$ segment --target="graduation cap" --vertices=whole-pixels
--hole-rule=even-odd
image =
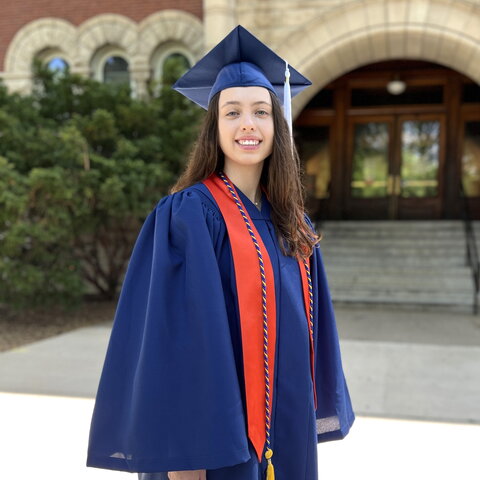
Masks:
[[[309,80],[294,69],[285,61],[243,27],[239,25],[234,29],[218,44],[189,70],[174,84],[173,88],[203,108],[207,109],[211,99],[215,94],[227,88],[242,86],[258,86],[266,88],[275,94],[284,105],[284,113],[291,128],[291,98],[312,84]]]

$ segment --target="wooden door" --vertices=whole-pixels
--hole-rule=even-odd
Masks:
[[[407,115],[393,115],[354,117],[350,119],[348,127],[347,165],[345,179],[345,212],[347,218],[372,219],[406,219],[441,218],[442,212],[444,156],[445,144],[445,120],[442,114],[409,114]]]
[[[392,140],[395,132],[393,116],[350,117],[348,124],[347,165],[345,171],[345,187],[344,210],[347,218],[362,218],[369,219],[388,218],[390,207],[390,171],[393,160]]]
[[[440,114],[411,114],[396,116],[396,130],[394,162],[391,171],[394,178],[393,182],[394,186],[391,197],[390,218],[407,219],[437,219],[442,217],[443,210],[442,200],[444,196],[445,117]]]

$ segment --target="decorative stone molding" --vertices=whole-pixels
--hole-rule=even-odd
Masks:
[[[192,66],[195,62],[195,58],[188,49],[178,42],[165,42],[158,47],[150,58],[150,70],[152,73],[152,78],[157,82],[161,81],[164,61],[172,54],[181,54],[187,59],[190,66]]]
[[[113,14],[103,14],[92,18],[83,23],[78,27],[77,36],[77,43],[78,47],[75,65],[75,69],[85,69],[95,57],[98,52],[105,48],[112,47],[116,49],[116,52],[125,52],[122,56],[130,63],[136,53],[138,39],[137,24],[128,18],[121,15]]]
[[[193,61],[199,59],[213,35],[225,35],[237,18],[245,25],[314,82],[314,87],[302,92],[294,102],[294,113],[298,113],[313,95],[326,84],[349,70],[373,62],[390,59],[415,59],[432,61],[454,68],[480,83],[480,0],[347,0],[335,2],[288,2],[273,0],[266,6],[259,0],[246,0],[242,3],[231,0],[204,0],[205,25],[196,17],[180,10],[165,10],[154,13],[138,23],[122,15],[104,14],[93,17],[77,27],[62,19],[46,18],[33,21],[18,31],[8,48],[5,59],[5,70],[1,75],[11,89],[26,91],[30,86],[32,59],[43,52],[54,51],[68,62],[72,71],[86,75],[92,75],[92,60],[97,52],[108,46],[122,51],[129,64],[135,86],[143,93],[146,80],[168,53],[177,51]],[[247,16],[257,8],[261,8],[262,16]],[[205,26],[216,21],[215,32],[207,30]]]
[[[203,0],[203,8],[205,29],[205,44],[208,51],[213,47],[236,26],[236,0]],[[255,4],[254,10],[257,10],[262,2],[260,1]]]
[[[203,54],[203,27],[201,21],[196,17],[188,13],[174,10],[164,10],[146,17],[139,25],[139,50],[135,58],[136,65],[149,69],[154,79],[158,81],[161,77],[161,67],[165,59],[172,53],[179,53],[185,56],[192,66]]]
[[[14,90],[21,91],[28,91],[31,84],[31,72],[33,61],[36,55],[50,49],[56,51],[60,55],[72,66],[74,61],[76,48],[76,30],[74,25],[62,19],[54,18],[44,18],[33,21],[17,32],[7,50],[5,58],[5,66],[4,79]]]
[[[203,45],[203,27],[201,22],[197,17],[185,12],[173,10],[163,10],[163,11],[150,15],[139,24],[139,49],[137,57],[139,62],[143,62],[149,64],[152,56],[158,47],[164,44],[178,44],[189,50],[193,56],[194,60],[198,60],[204,52]]]
[[[152,70],[152,60],[162,49],[176,45],[178,52],[184,54],[193,64],[203,53],[203,26],[198,18],[186,12],[174,10],[163,10],[147,17],[138,24],[127,17],[116,14],[103,14],[90,18],[77,27],[63,19],[55,18],[44,18],[33,21],[19,30],[8,47],[5,59],[5,71],[0,74],[9,88],[14,91],[28,92],[31,87],[31,69],[34,58],[53,52],[66,60],[73,72],[98,78],[98,72],[105,55],[109,56],[110,51],[123,57],[128,61],[133,87],[137,89],[137,95],[143,95],[146,91],[146,84]]]
[[[114,46],[110,43],[106,43],[108,44],[98,49],[97,50],[91,59],[90,64],[90,70],[92,77],[96,80],[100,82],[104,82],[104,71],[105,65],[108,59],[112,57],[120,57],[125,60],[128,64],[130,70],[131,63],[130,58],[126,53],[124,49]]]
[[[363,65],[387,59],[415,59],[431,61],[448,66],[470,77],[480,83],[480,4],[465,0],[416,0],[412,2],[408,0],[357,0],[346,2],[320,15],[288,35],[274,47],[278,53],[313,81],[314,87],[306,90],[295,99],[292,112],[297,115],[310,99],[326,84],[348,71]]]

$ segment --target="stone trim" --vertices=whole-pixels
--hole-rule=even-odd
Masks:
[[[45,50],[50,49],[57,51],[72,66],[74,61],[76,48],[76,33],[75,26],[65,20],[56,18],[43,18],[34,21],[26,25],[16,33],[7,50],[5,58],[5,70],[4,75],[7,85],[11,83],[13,87],[20,86],[19,90],[25,90],[25,86],[30,86],[30,79],[33,60],[35,56]]]
[[[130,63],[137,50],[138,35],[136,23],[128,18],[117,14],[103,14],[91,18],[80,25],[77,30],[77,52],[74,70],[79,71],[92,70],[91,62],[98,52],[111,46],[116,53],[123,52],[123,57]]]
[[[152,59],[159,49],[177,44],[180,51],[193,61],[201,57],[203,53],[203,27],[201,21],[193,15],[185,12],[170,9],[154,13],[138,23],[122,15],[114,14],[101,14],[87,20],[77,27],[61,18],[43,18],[30,22],[17,32],[7,50],[5,60],[5,71],[0,75],[11,90],[27,92],[31,89],[31,68],[34,58],[47,50],[55,51],[68,62],[73,72],[98,77],[98,59],[107,54],[109,49],[119,54],[129,62],[132,87],[138,90],[136,94],[143,95],[146,91],[146,84],[152,70]]]
[[[295,98],[292,109],[294,115],[298,114],[313,96],[326,84],[350,70],[366,64],[389,59],[418,59],[430,61],[451,67],[480,83],[480,5],[467,0],[416,0],[412,2],[408,0],[350,0],[321,14],[293,32],[273,46],[275,50],[314,82],[314,88],[309,88]]]

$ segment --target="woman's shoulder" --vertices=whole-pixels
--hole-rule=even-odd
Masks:
[[[198,216],[201,211],[204,217],[208,217],[220,222],[224,222],[219,209],[207,187],[201,181],[195,184],[176,192],[170,194],[162,198],[158,203],[156,207],[157,213],[161,214],[167,212],[171,214],[175,218],[179,219],[185,216],[190,218],[193,216]]]

